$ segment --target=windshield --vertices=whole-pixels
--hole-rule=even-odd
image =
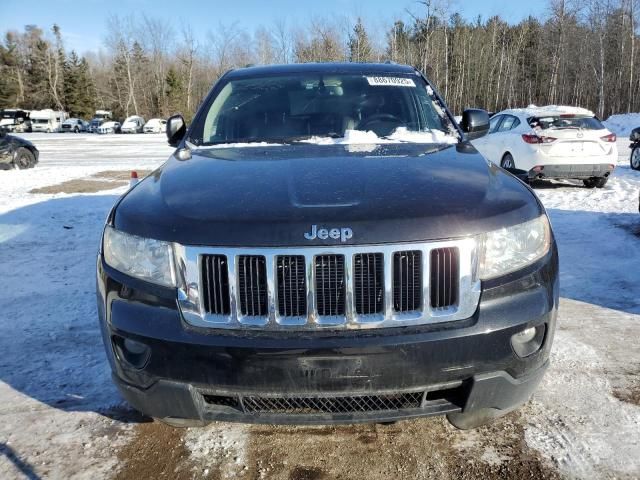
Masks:
[[[236,144],[256,142],[283,143],[313,139],[362,139],[358,132],[367,132],[366,139],[373,142],[381,138],[390,141],[407,141],[419,143],[453,143],[458,141],[457,132],[431,88],[417,75],[395,76],[380,76],[336,74],[292,74],[234,80],[228,81],[206,107],[206,115],[194,127],[189,140],[196,145]]]
[[[596,117],[568,115],[560,115],[556,116],[534,117],[529,119],[529,123],[532,128],[549,129],[574,129],[597,130],[601,130],[605,128],[601,122]]]

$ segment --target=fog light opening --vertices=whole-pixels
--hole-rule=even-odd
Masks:
[[[115,336],[113,338],[114,349],[119,359],[127,366],[137,369],[142,369],[147,364],[152,350],[146,344],[132,339]]]
[[[530,356],[539,351],[543,344],[546,328],[545,323],[534,327],[528,327],[521,331],[515,334],[511,338],[511,345],[516,355],[522,358]]]

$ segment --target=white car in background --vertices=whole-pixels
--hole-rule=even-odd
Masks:
[[[130,116],[126,118],[122,125],[121,130],[122,133],[142,133],[145,122],[143,117],[135,115],[134,116]]]
[[[609,131],[591,111],[576,107],[556,106],[532,107],[506,110],[496,113],[490,120],[489,134],[472,142],[478,151],[490,161],[507,169],[516,169],[526,171],[530,180],[541,179],[581,179],[587,188],[604,187],[617,162],[616,135]]]
[[[166,125],[167,121],[163,119],[155,118],[150,120],[144,125],[143,132],[146,133],[165,133],[166,129]]]
[[[101,124],[97,129],[97,134],[108,134],[121,133],[121,126],[119,122],[112,121],[108,121]]]

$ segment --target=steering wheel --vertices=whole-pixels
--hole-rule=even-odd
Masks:
[[[390,134],[399,126],[403,125],[405,123],[399,118],[393,114],[385,113],[377,113],[367,117],[360,122],[357,127],[358,130],[371,130],[379,136],[385,136]],[[396,124],[391,127],[384,124]]]

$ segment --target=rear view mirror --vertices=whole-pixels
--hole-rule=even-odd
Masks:
[[[478,109],[466,109],[463,114],[460,124],[462,131],[466,134],[467,140],[473,140],[486,135],[489,129],[489,122],[490,122],[488,113],[484,110]]]
[[[169,145],[176,148],[183,139],[186,133],[186,124],[184,118],[180,115],[174,115],[168,119],[166,126],[166,133]]]

